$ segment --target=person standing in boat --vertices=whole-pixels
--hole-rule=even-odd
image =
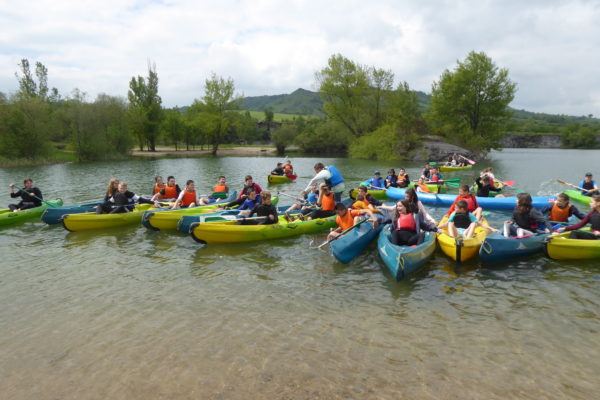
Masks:
[[[21,198],[20,202],[16,204],[9,204],[8,208],[12,211],[18,211],[38,207],[42,205],[43,198],[42,193],[39,188],[33,186],[33,182],[31,178],[26,178],[23,182],[24,188],[20,189],[16,192],[14,190],[16,184],[9,184],[11,198]]]
[[[337,168],[334,166],[329,166],[325,167],[321,162],[315,164],[314,169],[316,174],[310,181],[303,192],[303,194],[308,192],[313,185],[318,185],[323,182],[329,186],[331,192],[334,194],[335,202],[340,202],[342,194],[345,188],[344,180]]]

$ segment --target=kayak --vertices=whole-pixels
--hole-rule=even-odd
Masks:
[[[62,206],[63,203],[61,199],[56,199],[58,200],[54,200],[43,202],[41,206],[19,211],[11,211],[8,208],[4,209],[0,209],[0,226],[4,226],[13,224],[30,219],[36,218],[41,216],[45,210],[50,208]]]
[[[483,209],[492,210],[499,210],[512,211],[516,206],[517,197],[477,197],[477,202]],[[418,193],[419,200],[425,205],[441,207],[450,207],[456,198],[457,194],[440,194]],[[537,209],[541,209],[551,204],[557,198],[554,196],[534,196],[532,199],[532,205]],[[404,199],[405,195],[405,190],[396,188],[388,188],[386,195],[390,198],[396,200]]]
[[[448,235],[447,227],[443,229],[442,232],[437,234],[437,239],[441,249],[446,255],[455,261],[460,262],[466,261],[474,257],[478,253],[483,241],[487,237],[488,231],[479,226],[475,230],[473,237],[466,239],[461,237],[459,238],[453,238]],[[446,222],[447,217],[444,217],[440,223],[441,224]],[[482,222],[487,224],[484,218]]]
[[[590,202],[591,196],[587,196],[582,193],[581,191],[577,190],[567,190],[563,191],[563,193],[568,195],[570,199],[578,202],[587,206],[589,206]]]
[[[295,236],[308,233],[314,233],[331,228],[336,227],[336,215],[330,217],[305,221],[300,221],[288,222],[283,216],[279,216],[277,223],[269,225],[237,225],[237,221],[209,222],[197,223],[191,224],[190,233],[194,240],[200,243],[231,243],[246,242],[284,238]]]
[[[378,251],[380,256],[388,268],[394,278],[399,281],[405,278],[420,268],[434,254],[436,247],[436,237],[435,233],[429,232],[424,232],[425,234],[423,243],[413,246],[400,246],[392,244],[391,239],[390,226],[388,223],[382,230],[378,238]]]
[[[386,194],[386,190],[384,189],[370,189],[366,192],[370,195],[375,199],[384,201],[389,200]],[[355,188],[351,190],[349,196],[353,199],[355,199],[357,194],[358,194],[358,188]]]
[[[294,182],[295,178],[296,180],[296,175],[269,175],[268,178],[268,182],[273,184]]]
[[[558,260],[577,259],[587,259],[600,258],[600,240],[571,239],[570,236],[572,232],[565,232],[558,235],[549,237],[547,244],[546,242],[545,252],[550,258]]]
[[[389,196],[387,196],[387,189],[379,189],[371,188],[366,192],[376,199],[381,200],[390,200]],[[427,186],[431,193],[445,193],[447,185],[427,184]],[[358,192],[358,188],[351,189],[350,196],[351,198],[355,199]],[[408,186],[408,188],[414,188],[417,182],[411,182]],[[367,182],[362,182],[360,185],[369,187]],[[399,190],[405,190],[404,188]]]
[[[387,214],[377,213],[378,226],[374,227],[370,221],[362,223],[348,232],[338,239],[330,243],[330,251],[337,260],[345,264],[350,262],[355,258],[377,237],[383,226],[382,224],[385,219],[389,218]]]
[[[440,172],[451,172],[456,171],[471,170],[473,166],[472,165],[468,165],[466,166],[440,166],[439,168]]]
[[[74,214],[67,214],[63,216],[62,221],[63,227],[70,231],[77,231],[101,229],[111,228],[139,223],[144,212],[153,207],[151,204],[137,204],[132,212],[111,214],[97,214],[93,212]]]
[[[91,202],[87,203],[83,203],[57,207],[55,208],[47,208],[43,213],[41,217],[42,221],[49,225],[60,224],[62,217],[66,214],[71,214],[89,212],[95,212],[95,207],[103,203],[101,202]]]
[[[512,237],[508,238],[499,233],[492,233],[483,240],[479,253],[480,259],[485,262],[493,262],[504,261],[516,258],[523,257],[537,253],[543,249],[545,241],[549,234],[538,234],[519,237]]]

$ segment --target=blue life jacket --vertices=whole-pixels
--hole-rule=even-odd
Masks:
[[[312,204],[316,204],[317,202],[317,197],[315,193],[309,193],[307,196],[307,202],[308,202]]]
[[[596,182],[593,180],[592,180],[588,183],[584,181],[586,180],[582,180],[579,185],[579,187],[585,189],[590,190],[594,188],[595,185],[596,187]]]
[[[373,178],[375,177],[368,179],[369,184],[374,187],[379,188],[385,188],[384,180],[380,177],[381,178]]]
[[[343,182],[344,182],[344,180],[341,175],[340,173],[335,166],[327,166],[327,168],[330,172],[331,176],[329,180],[326,180],[326,183],[331,187],[335,186]]]

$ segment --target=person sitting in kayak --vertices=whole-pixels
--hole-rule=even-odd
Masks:
[[[495,187],[495,178],[492,167],[487,167],[489,168],[484,169],[480,175],[481,176],[487,176],[490,178],[489,181],[490,185],[494,187]]]
[[[26,178],[23,182],[24,188],[18,189],[16,193],[14,192],[15,184],[9,184],[11,198],[21,198],[20,202],[16,204],[9,204],[8,208],[9,208],[11,212],[24,210],[41,206],[43,199],[42,193],[39,188],[33,186],[33,182],[31,178]]]
[[[374,207],[379,206],[383,203],[382,202],[376,199],[371,195],[368,192],[368,190],[366,186],[362,185],[358,187],[357,194],[357,199],[359,194],[362,194],[364,198],[365,203],[368,207],[372,205]]]
[[[477,187],[476,197],[489,197],[490,191],[497,192],[497,193],[501,192],[501,189],[496,187],[491,184],[491,178],[487,175],[482,175],[476,179],[475,183]],[[495,197],[504,197],[504,195],[500,194]]]
[[[226,183],[226,176],[219,176],[216,184],[213,189],[213,193],[208,196],[208,204],[213,203],[218,199],[226,199],[229,189]]]
[[[294,173],[294,169],[292,165],[290,160],[288,159],[283,167],[284,173],[286,175],[293,175]]]
[[[408,174],[406,172],[404,168],[400,168],[398,173],[397,180],[397,186],[400,188],[405,188],[409,186],[410,184],[410,178]]]
[[[431,193],[430,189],[429,188],[426,183],[426,179],[423,175],[422,177],[420,177],[415,185],[416,191],[418,192],[427,193]]]
[[[391,242],[396,245],[403,246],[411,246],[419,244],[423,241],[424,235],[421,231],[439,232],[439,230],[435,225],[426,223],[422,214],[418,212],[414,213],[411,205],[406,198],[396,203],[392,219],[391,230]]]
[[[280,176],[284,175],[285,172],[284,171],[283,166],[281,162],[278,162],[276,168],[273,170],[272,170],[270,174],[272,175],[276,175]]]
[[[557,194],[557,198],[552,205],[547,206],[540,211],[544,215],[548,215],[548,219],[553,222],[567,222],[569,217],[574,215],[581,220],[586,216],[578,210],[574,205],[570,204],[570,199],[568,195],[564,193]]]
[[[186,183],[186,188],[181,191],[175,203],[171,208],[173,209],[184,208],[189,208],[199,206],[205,203],[200,199],[199,200],[198,194],[195,188],[195,184],[193,180],[187,180]]]
[[[512,220],[505,221],[503,233],[504,237],[533,235],[539,233],[549,233],[550,231],[549,227],[541,212],[536,209],[532,206],[532,199],[529,193],[519,193],[517,196],[517,204],[513,212],[513,216]]]
[[[385,187],[387,188],[392,187],[396,187],[398,186],[397,181],[398,177],[396,174],[394,169],[390,169],[387,176],[385,180]]]
[[[163,186],[163,187],[159,192],[155,193],[151,200],[155,201],[159,199],[177,199],[181,192],[181,188],[176,184],[174,176],[169,176],[167,179],[167,184]]]
[[[133,211],[135,207],[135,203],[154,204],[155,207],[159,207],[159,204],[151,200],[139,196],[128,190],[128,185],[124,182],[120,182],[118,185],[118,190],[114,192],[111,198],[95,210],[97,214],[107,213],[112,214],[121,213],[125,213]]]
[[[437,225],[435,219],[431,216],[423,205],[421,201],[418,200],[418,196],[414,188],[410,188],[405,191],[405,198],[408,202],[410,207],[409,212],[414,214],[419,213],[424,217],[425,221],[432,224]],[[390,211],[394,211],[396,209],[396,205],[389,206],[384,204],[376,208]]]
[[[359,192],[356,197],[355,201],[350,208],[355,209],[369,209],[374,212],[380,212],[373,204],[366,200],[366,197],[364,193],[360,192]],[[381,203],[378,204],[381,205]]]
[[[97,214],[105,213],[109,213],[112,209],[110,202],[110,198],[111,199],[114,193],[118,191],[119,180],[115,178],[110,178],[105,195],[103,199],[103,203],[100,204],[94,207]]]
[[[316,174],[310,181],[303,192],[309,192],[310,185],[319,185],[323,182],[327,184],[330,188],[330,191],[334,193],[335,201],[340,203],[342,194],[345,188],[344,180],[341,174],[335,166],[329,166],[325,167],[321,162],[314,164],[314,169]]]
[[[427,162],[424,166],[424,168],[422,171],[421,176],[422,176],[427,179],[429,179],[431,167],[432,166],[428,163]]]
[[[458,164],[455,156],[449,156],[447,161],[445,165],[447,166],[454,167],[458,166]]]
[[[593,209],[577,224],[560,228],[555,233],[555,234],[566,231],[572,231],[570,235],[570,239],[600,240],[600,194],[594,194],[590,201],[590,207]],[[582,232],[578,230],[583,228],[586,224],[590,224],[590,232]]]
[[[255,205],[247,216],[251,218],[254,214],[258,217],[265,217],[262,219],[245,220],[243,216],[238,222],[238,224],[243,225],[265,225],[274,224],[278,222],[278,213],[277,209],[271,202],[271,195],[269,191],[264,191],[260,193],[261,202],[256,204]],[[255,196],[255,192],[253,192]]]
[[[237,199],[231,202],[224,205],[224,208],[230,208],[236,206],[242,205],[247,197],[247,191],[251,186],[255,191],[258,196],[262,191],[261,187],[257,184],[253,182],[253,176],[247,175],[244,180],[244,187],[240,192]]]
[[[474,215],[480,221],[482,217],[482,208],[478,205],[476,197],[473,194],[469,193],[469,185],[464,184],[459,187],[459,193],[454,202],[449,209],[446,214],[448,217],[455,209],[457,202],[461,200],[466,200],[468,207],[468,211]]]
[[[443,182],[443,177],[441,173],[439,171],[438,167],[432,167],[430,171],[429,178],[428,178],[430,183],[442,184]]]
[[[257,205],[261,203],[261,196],[258,195],[253,187],[249,187],[246,191],[246,196],[242,205],[238,208],[240,211],[240,216],[248,216],[251,210]]]
[[[336,204],[335,199],[334,193],[331,192],[328,185],[324,183],[320,184],[319,196],[317,204],[320,208],[313,211],[308,215],[307,219],[311,220],[312,219],[326,218],[336,214],[334,210]],[[303,212],[298,216],[302,219],[301,215],[303,215]]]
[[[593,179],[593,177],[592,173],[588,172],[589,173],[586,173],[584,178],[579,184],[579,189],[586,189],[584,190],[586,191],[582,190],[582,193],[587,196],[591,196],[600,192],[596,183]]]
[[[291,205],[285,212],[286,217],[290,222],[293,218],[288,214],[291,212],[299,209],[302,211],[311,210],[306,212],[307,215],[310,212],[315,209],[317,203],[318,197],[318,192],[315,186],[311,186],[311,192],[304,194],[303,192],[303,198],[295,198],[299,201]]]
[[[475,215],[470,213],[468,209],[470,204],[465,200],[460,200],[455,203],[455,208],[448,218],[446,222],[438,226],[439,228],[443,228],[447,226],[448,235],[453,238],[458,238],[461,236],[466,239],[473,237],[476,228],[480,226],[485,229],[495,232],[499,232],[499,230],[479,221]]]
[[[373,226],[376,227],[378,223],[377,219],[371,210],[367,209],[348,209],[345,204],[341,203],[335,204],[336,223],[338,226],[335,230],[331,231],[328,236],[328,241],[337,237],[344,231],[359,223],[361,219],[361,215],[368,215]]]
[[[373,177],[366,181],[367,185],[376,189],[381,189],[385,188],[385,183],[383,179],[381,177],[380,171],[376,170]]]
[[[161,191],[165,186],[165,184],[163,180],[163,177],[159,175],[159,176],[154,177],[155,183],[151,192],[153,196]]]

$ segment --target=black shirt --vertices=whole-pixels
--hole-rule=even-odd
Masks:
[[[11,198],[16,198],[21,197],[23,202],[28,202],[32,203],[37,207],[41,206],[43,197],[41,191],[37,187],[33,187],[30,189],[25,189],[25,188],[18,190],[20,191],[10,193]],[[27,193],[33,193],[36,197],[31,196]]]

